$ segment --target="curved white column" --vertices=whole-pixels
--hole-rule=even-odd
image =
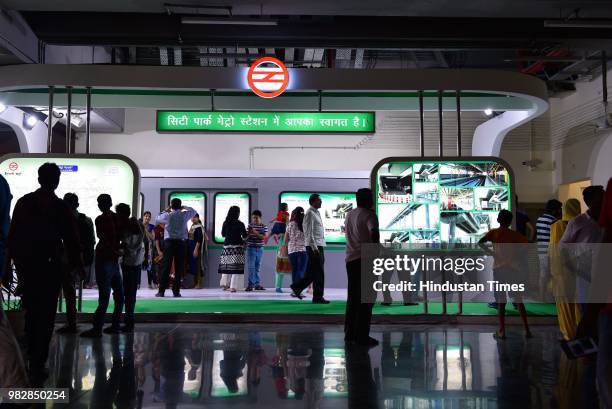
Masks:
[[[26,129],[23,125],[23,118],[24,112],[17,108],[9,106],[4,112],[0,113],[0,121],[10,126],[15,133],[18,141],[21,153],[47,153],[47,142],[48,134],[47,127],[44,123],[40,121],[31,129]]]
[[[548,108],[548,103],[539,98],[535,98],[524,95],[522,96],[532,101],[534,108],[527,110],[507,111],[481,124],[475,129],[472,142],[472,156],[499,156],[503,141],[508,132],[546,112]]]

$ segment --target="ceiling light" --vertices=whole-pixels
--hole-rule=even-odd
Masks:
[[[181,24],[206,25],[236,25],[259,26],[278,26],[278,21],[269,19],[241,18],[225,18],[203,17],[181,17]]]
[[[4,112],[7,108],[7,106],[3,103],[0,102],[0,113]]]
[[[493,114],[493,110],[491,108],[487,108],[483,111],[485,115],[490,116]]]
[[[37,117],[33,115],[28,114],[24,114],[23,124],[26,129],[32,129],[38,122],[39,121]]]

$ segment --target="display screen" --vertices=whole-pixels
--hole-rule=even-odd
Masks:
[[[322,206],[319,210],[323,223],[325,231],[325,239],[327,243],[343,244],[346,242],[344,228],[344,224],[347,213],[356,207],[356,197],[355,193],[342,192],[334,193],[317,193],[321,196]],[[280,203],[287,203],[290,214],[296,206],[302,206],[306,212],[310,207],[309,202],[309,197],[313,192],[282,192],[280,195]]]
[[[13,198],[11,205],[11,213],[18,199],[30,192],[37,190],[40,186],[38,182],[38,167],[47,162],[55,163],[60,167],[61,173],[60,182],[55,194],[62,199],[65,193],[72,192],[78,196],[80,205],[78,211],[85,214],[93,220],[101,213],[97,206],[97,197],[103,193],[109,194],[113,202],[113,206],[119,203],[127,203],[132,209],[133,215],[138,216],[137,201],[135,195],[135,187],[138,182],[136,172],[127,161],[117,158],[100,158],[93,155],[87,158],[79,157],[64,157],[51,155],[27,157],[16,157],[5,159],[0,162],[0,170],[9,184]]]
[[[171,192],[168,198],[168,207],[171,200],[178,197],[181,201],[183,206],[191,207],[199,214],[200,220],[205,227],[206,225],[205,215],[206,203],[206,197],[205,193],[201,192],[185,192],[175,191]],[[188,231],[191,227],[192,223],[190,220],[187,225]]]
[[[498,227],[497,214],[502,209],[511,210],[510,174],[507,168],[494,160],[480,161],[450,160],[446,161],[400,161],[383,163],[375,172],[376,196],[376,208],[379,220],[382,241],[386,243],[460,243],[464,244],[475,243],[491,228]]]
[[[215,195],[214,212],[215,217],[214,230],[214,239],[216,243],[224,243],[224,238],[221,233],[223,224],[227,216],[227,214],[231,206],[238,206],[240,209],[240,213],[239,220],[243,222],[247,227],[249,222],[250,208],[250,195],[245,192],[238,192],[234,193],[218,193]]]

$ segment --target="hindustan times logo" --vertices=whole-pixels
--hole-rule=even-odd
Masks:
[[[446,257],[446,258],[421,255],[420,257],[412,257],[408,255],[396,255],[395,257],[377,258],[373,259],[372,264],[372,274],[379,276],[387,272],[397,271],[400,272],[407,272],[411,275],[415,275],[418,271],[451,272],[460,275],[471,272],[479,272],[485,269],[485,257]]]

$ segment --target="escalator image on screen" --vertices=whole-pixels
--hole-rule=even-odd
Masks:
[[[446,243],[463,243],[468,244],[477,243],[482,236],[491,229],[499,227],[497,220],[497,214],[492,212],[485,213],[467,212],[442,212],[440,217],[441,219],[441,229],[442,241]]]
[[[430,229],[437,228],[439,223],[439,210],[437,204],[423,204],[393,205],[389,204],[381,207],[379,210],[379,223],[381,230],[402,230],[425,229]]]
[[[475,200],[475,206],[477,210],[488,211],[494,211],[498,212],[503,209],[507,209],[508,201],[508,191],[504,188],[474,188]]]
[[[508,176],[507,171],[502,165],[495,163],[456,163],[454,164],[446,164],[440,166],[440,186],[447,186],[470,187],[487,186],[505,186],[508,182]]]
[[[381,163],[372,174],[372,183],[375,189],[376,211],[378,215],[382,242],[393,244],[462,244],[476,243],[489,229],[498,227],[497,214],[502,209],[511,210],[511,172],[502,161],[494,158],[476,158],[469,160],[454,158],[443,160],[400,158]]]

